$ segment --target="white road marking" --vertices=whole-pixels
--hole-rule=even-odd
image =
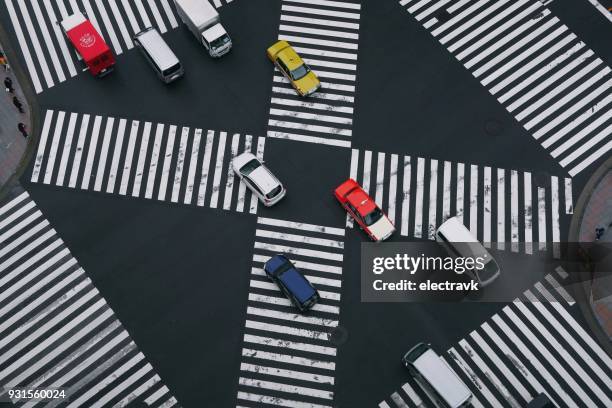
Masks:
[[[57,117],[53,137],[51,141],[49,156],[48,156],[43,183],[50,184],[51,180],[56,157],[57,152],[62,132],[64,119],[65,119],[65,111],[59,111]]]
[[[94,120],[93,128],[91,134],[89,147],[82,181],[81,186],[82,189],[87,190],[89,187],[93,165],[95,158],[97,144],[100,131],[102,116],[96,116]]]
[[[192,146],[187,179],[187,185],[183,202],[186,204],[191,204],[194,189],[195,181],[195,177],[197,166],[198,157],[200,144],[201,142],[202,129],[196,129],[194,134],[194,138],[192,142]]]
[[[174,125],[170,125],[169,131],[168,138],[165,151],[164,160],[161,177],[159,190],[158,195],[158,200],[165,200],[167,192],[168,181],[173,153],[177,127]]]
[[[420,157],[417,160],[416,183],[415,210],[415,217],[414,236],[418,238],[422,237],[423,225],[423,214],[424,186],[424,182],[425,160]]]
[[[189,127],[183,127],[181,130],[181,138],[179,144],[179,148],[174,177],[173,181],[173,185],[171,199],[172,202],[178,202],[181,185],[183,170],[185,166],[185,159],[186,155],[187,143],[190,131]]]
[[[118,169],[120,156],[121,154],[125,132],[126,125],[127,123],[126,119],[120,119],[118,127],[112,161],[107,186],[106,193],[112,193],[114,192]]]
[[[119,194],[124,195],[126,194],[129,180],[134,151],[138,133],[139,127],[139,121],[132,121],[130,133],[126,155],[124,159],[124,163],[119,192]]]
[[[155,185],[155,181],[156,177],[162,141],[165,126],[162,124],[157,124],[156,129],[155,136],[153,144],[153,149],[151,155],[151,159],[148,172],[146,188],[145,193],[145,198],[150,199],[152,198]]]
[[[137,165],[134,183],[132,191],[132,196],[139,197],[141,184],[144,168],[148,146],[149,138],[151,130],[152,124],[151,122],[145,122],[138,160]]]
[[[97,171],[94,184],[94,191],[100,191],[102,187],[102,183],[104,175],[108,153],[109,148],[115,119],[109,116],[106,121],[106,125],[99,158],[98,163]]]

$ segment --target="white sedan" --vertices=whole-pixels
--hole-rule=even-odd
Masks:
[[[246,152],[234,157],[232,165],[234,172],[259,199],[267,207],[274,205],[285,196],[286,190],[282,184],[263,163],[256,156],[248,152]]]

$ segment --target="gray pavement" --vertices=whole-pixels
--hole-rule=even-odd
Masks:
[[[12,61],[8,61],[8,68],[5,66],[0,67],[0,79],[2,82],[3,91],[0,97],[0,187],[6,183],[16,171],[26,151],[28,141],[19,131],[17,127],[20,122],[24,123],[29,134],[31,130],[31,111],[20,85],[10,66]],[[14,89],[13,93],[8,92],[4,87],[4,82],[6,78],[11,78]],[[13,102],[14,95],[23,103],[23,110],[26,112],[21,114]],[[0,51],[4,53],[1,44]]]

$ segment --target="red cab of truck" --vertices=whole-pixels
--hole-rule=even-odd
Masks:
[[[103,76],[111,72],[115,64],[115,59],[110,49],[99,33],[88,19],[81,13],[78,12],[65,18],[61,23],[64,32],[77,51],[92,74],[96,76]]]

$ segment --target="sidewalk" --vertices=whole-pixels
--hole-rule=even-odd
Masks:
[[[579,238],[580,242],[590,242],[594,240],[596,228],[604,228],[603,236],[598,241],[603,244],[612,244],[612,168],[608,168],[605,173],[598,182],[589,199],[581,225]],[[591,292],[591,301],[593,310],[597,319],[608,337],[612,339],[612,274],[610,270],[605,270],[609,264],[611,253],[608,258],[608,263],[599,264],[594,271]]]
[[[28,140],[22,135],[18,129],[18,123],[25,123],[28,134],[32,132],[31,125],[31,111],[22,89],[12,69],[4,66],[0,66],[0,84],[2,89],[0,93],[0,188],[6,183],[16,171],[26,151]],[[13,93],[6,92],[4,82],[7,77],[12,81]],[[23,109],[26,113],[20,113],[18,109],[14,104],[13,99],[16,96],[23,105]],[[4,55],[3,47],[0,43],[0,51]],[[7,61],[10,67],[11,62]]]
[[[585,251],[586,267],[589,279],[583,279],[582,289],[583,293],[583,312],[587,321],[592,324],[594,333],[602,342],[607,340],[607,344],[602,344],[609,352],[612,339],[612,197],[612,156],[592,175],[578,201],[570,229],[570,242],[579,242]],[[596,229],[603,228],[598,239]],[[589,259],[597,261],[590,264]]]

